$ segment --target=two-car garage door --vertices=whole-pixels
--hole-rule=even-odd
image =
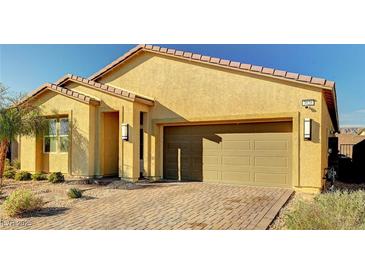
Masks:
[[[274,123],[266,123],[214,125],[165,127],[164,132],[164,177],[168,179],[190,181],[196,181],[217,182],[250,185],[273,186],[287,187],[291,185],[291,171],[292,153],[291,149],[292,129],[292,122],[276,122]]]

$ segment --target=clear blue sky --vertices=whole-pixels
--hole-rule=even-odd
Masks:
[[[163,45],[169,47],[237,61],[281,69],[293,72],[325,78],[336,82],[340,119],[341,126],[365,126],[365,89],[364,85],[365,75],[365,45]],[[25,93],[30,91],[46,82],[54,82],[65,74],[70,73],[86,77],[92,74],[136,45],[0,45],[0,82],[9,87],[12,92],[20,92]]]

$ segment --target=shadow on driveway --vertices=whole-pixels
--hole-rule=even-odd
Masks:
[[[45,207],[47,208],[42,208],[41,210],[34,212],[29,213],[22,216],[23,217],[48,217],[62,214],[68,211],[69,209],[70,208],[62,207]]]

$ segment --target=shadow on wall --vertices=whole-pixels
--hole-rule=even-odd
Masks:
[[[365,140],[362,141],[358,143],[353,146],[353,157],[352,159],[353,169],[355,177],[364,180],[365,178]]]
[[[317,122],[313,120],[312,121],[312,138],[311,142],[316,143],[320,143],[320,124]]]
[[[220,125],[211,125],[178,127],[165,127],[164,132],[164,178],[169,180],[196,181],[203,181],[203,172],[204,174],[204,180],[213,181],[217,180],[214,169],[210,171],[210,168],[205,167],[205,171],[203,171],[203,163],[212,167],[219,165],[216,152],[218,151],[223,139],[222,136],[225,136],[237,144],[237,139],[234,138],[235,133],[259,133],[292,132],[292,122],[281,122],[282,126],[278,127],[278,123],[263,123],[248,123]],[[240,148],[235,143],[234,148],[227,147],[233,154],[225,160],[230,164],[232,163],[228,161],[239,161],[234,164],[240,166],[245,165],[244,158],[236,157],[234,151],[240,149],[247,149],[247,143],[240,141]],[[203,160],[203,149],[205,158]],[[231,135],[229,138],[227,135]]]
[[[88,136],[88,132],[86,132],[79,128],[77,120],[75,118],[73,119],[56,109],[51,109],[51,115],[46,117],[55,117],[59,118],[64,117],[68,117],[69,121],[69,136],[68,163],[68,171],[71,175],[82,176],[88,175],[89,143],[88,139],[84,136]],[[51,166],[49,154],[43,154],[43,135],[44,134],[37,136],[37,142],[39,147],[38,151],[42,161],[41,166],[42,172],[57,172],[61,170],[50,170],[50,166]],[[65,158],[57,158],[61,155],[58,151],[55,155],[56,158],[52,157],[52,161],[60,161]]]
[[[70,122],[71,136],[71,141],[72,145],[69,148],[69,163],[71,163],[70,169],[72,175],[89,175],[84,173],[88,171],[88,163],[87,159],[90,159],[88,154],[89,150],[89,140],[84,136],[88,134],[87,132],[83,132],[79,129],[77,120],[75,119]]]

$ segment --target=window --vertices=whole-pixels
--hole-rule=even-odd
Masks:
[[[44,152],[49,153],[55,153],[57,148],[57,120],[55,119],[49,119],[48,122],[48,126],[46,130],[46,132],[44,136]]]
[[[59,132],[60,140],[60,152],[64,153],[67,152],[68,152],[69,144],[69,136],[68,138],[69,132],[69,123],[67,118],[63,118],[61,119],[60,120],[60,134]]]
[[[68,118],[62,118],[58,119],[48,119],[48,126],[46,132],[44,136],[44,152],[47,153],[57,153],[55,152],[67,153],[69,146],[69,123]]]

